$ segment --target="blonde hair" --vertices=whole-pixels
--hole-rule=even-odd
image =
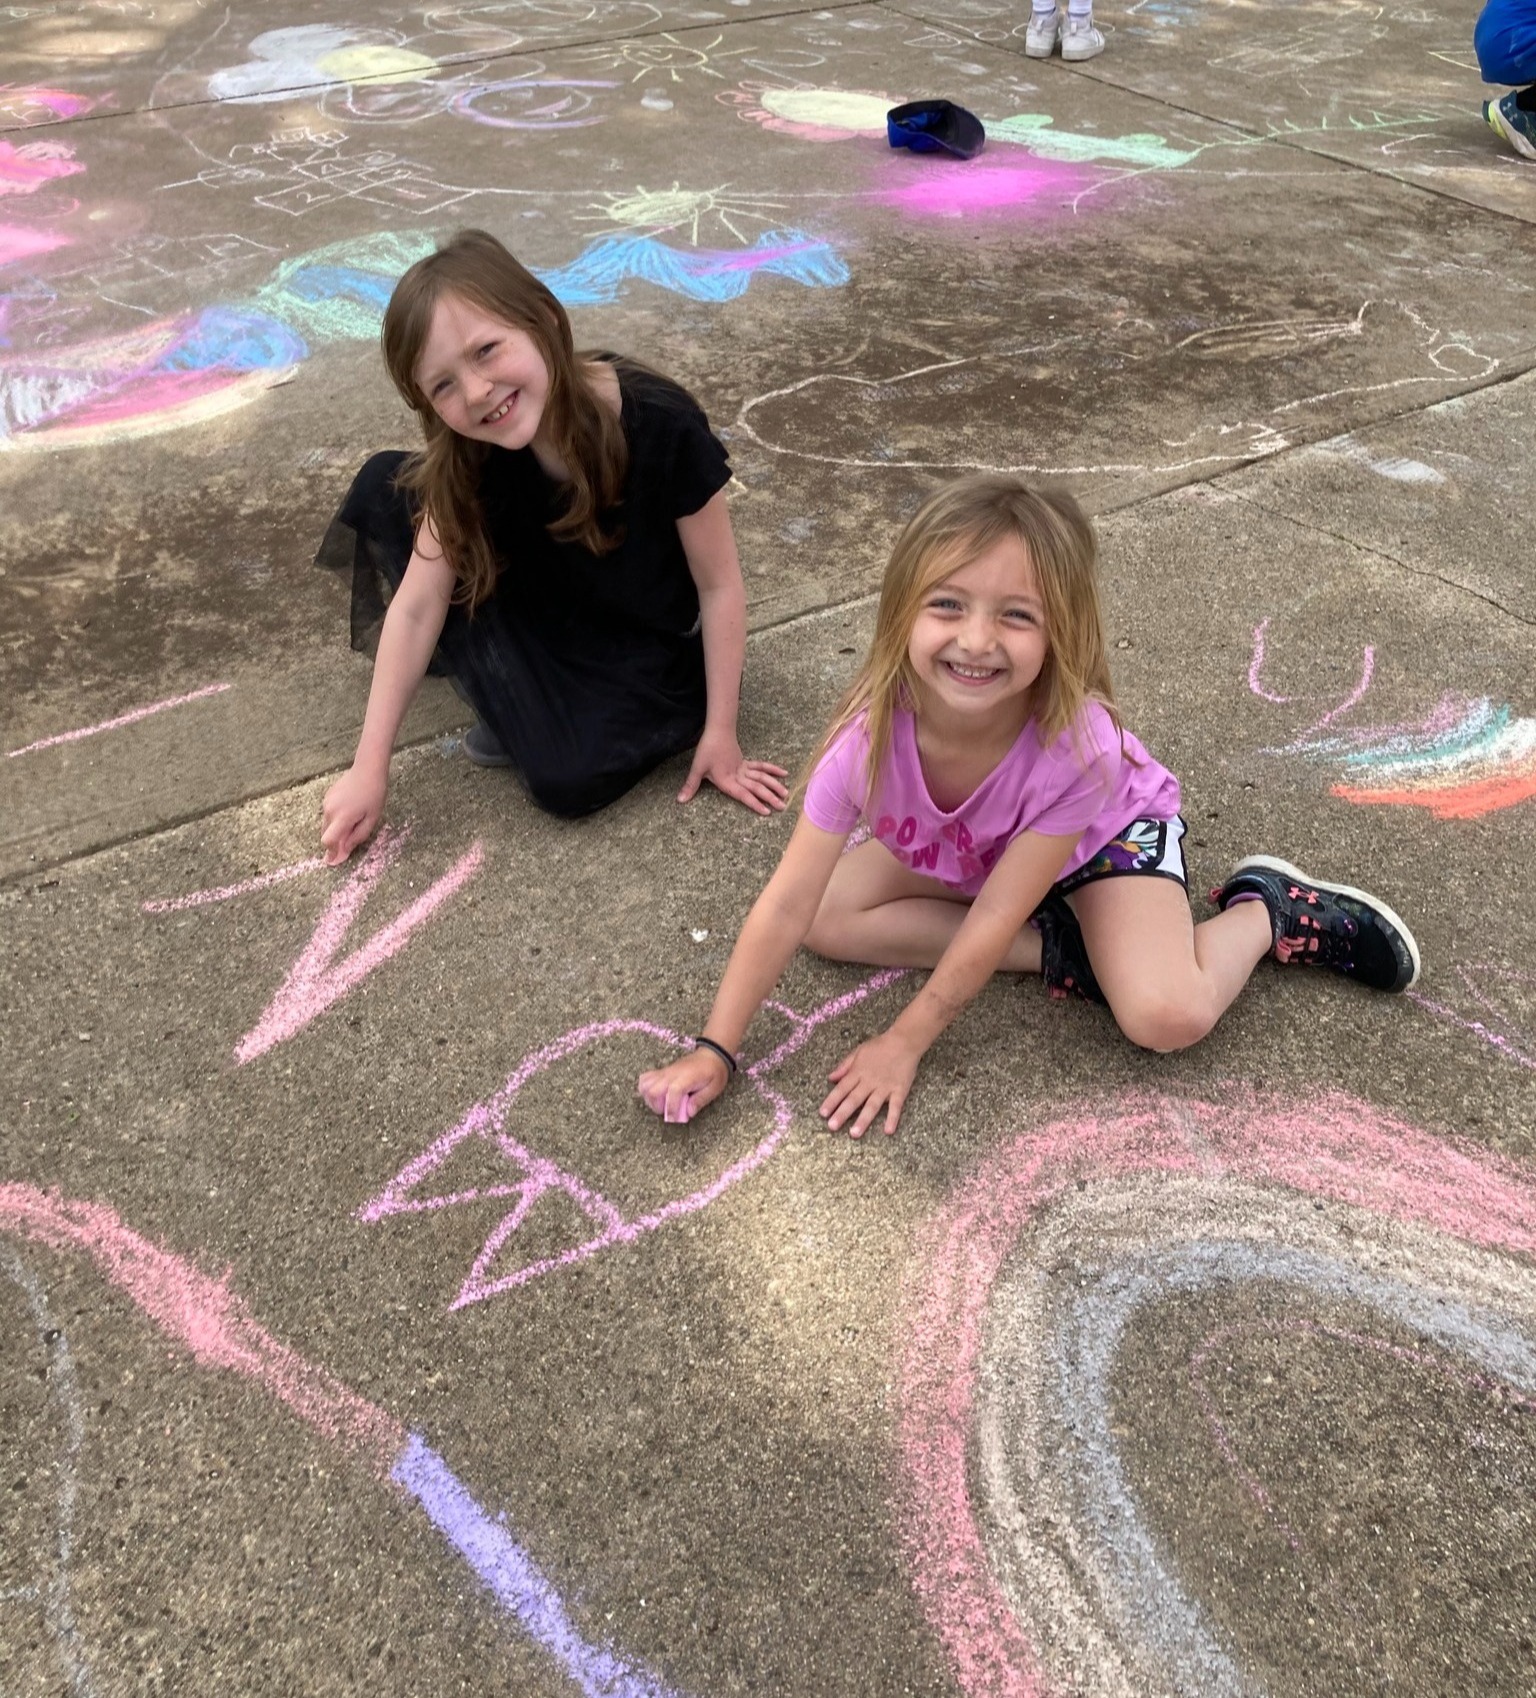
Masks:
[[[1122,731],[1109,673],[1097,584],[1097,542],[1092,526],[1074,498],[1066,492],[1034,489],[1007,475],[978,475],[955,481],[929,500],[903,529],[884,574],[871,649],[840,703],[808,771],[861,715],[869,743],[867,780],[871,797],[890,744],[895,711],[916,703],[916,682],[907,651],[924,600],[934,587],[1008,536],[1015,537],[1027,553],[1044,609],[1046,656],[1031,692],[1030,715],[1045,746],[1069,729],[1076,732],[1084,706],[1094,701],[1106,709],[1117,731]]]
[[[416,372],[438,303],[454,295],[527,334],[537,349],[550,376],[541,429],[570,473],[566,508],[548,527],[555,539],[575,542],[601,555],[622,540],[622,529],[604,527],[603,517],[621,501],[628,449],[618,417],[595,395],[582,367],[591,356],[575,351],[569,318],[553,293],[516,260],[500,241],[482,230],[466,229],[411,266],[398,281],[384,315],[381,337],[384,361],[396,388],[418,416],[425,446],[407,460],[395,481],[419,500],[457,577],[455,599],[473,608],[491,593],[498,569],[479,504],[478,485],[489,447],[460,436],[441,420],[417,383]]]

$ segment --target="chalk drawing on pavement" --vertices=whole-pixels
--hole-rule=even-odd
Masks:
[[[228,691],[232,686],[227,683],[215,683],[185,694],[163,700],[130,710],[113,718],[84,727],[48,736],[21,747],[7,751],[7,758],[17,758],[52,747],[73,743],[130,725],[168,710]]]
[[[79,1478],[79,1458],[84,1438],[85,1419],[68,1331],[56,1324],[42,1282],[7,1243],[0,1245],[0,1269],[22,1293],[38,1339],[48,1358],[43,1375],[47,1400],[56,1409],[61,1441],[53,1469],[37,1468],[33,1458],[33,1474],[55,1479],[55,1501],[51,1517],[53,1540],[45,1571],[18,1595],[0,1599],[0,1606],[31,1601],[39,1606],[63,1677],[73,1698],[89,1698],[97,1691],[71,1600],[74,1537]],[[7,1542],[14,1540],[17,1528],[13,1520]],[[11,1482],[13,1490],[25,1482]]]
[[[677,1050],[688,1047],[689,1040],[646,1021],[615,1020],[577,1028],[526,1056],[493,1096],[474,1106],[461,1121],[410,1162],[377,1195],[358,1210],[358,1219],[373,1224],[393,1216],[512,1202],[488,1234],[449,1308],[456,1311],[639,1239],[709,1206],[775,1155],[788,1133],[793,1113],[790,1103],[765,1080],[808,1041],[816,1029],[904,976],[899,970],[878,972],[853,989],[803,1014],[774,1001],[764,1005],[790,1023],[791,1033],[765,1057],[744,1070],[743,1078],[768,1112],[769,1128],[754,1146],[704,1185],[646,1212],[629,1215],[578,1174],[542,1156],[507,1127],[519,1095],[536,1076],[594,1044],[616,1036],[640,1033]],[[583,1223],[565,1249],[519,1263],[505,1251],[544,1198],[564,1198]],[[467,1140],[478,1140],[507,1169],[506,1179],[448,1190],[424,1190]]]
[[[1451,1380],[1488,1396],[1489,1419],[1530,1408],[1536,1395],[1536,1188],[1515,1165],[1422,1132],[1341,1095],[1299,1104],[1233,1094],[1220,1105],[1158,1097],[1137,1098],[1027,1133],[994,1152],[957,1188],[921,1237],[919,1273],[912,1290],[899,1400],[901,1537],[915,1589],[966,1693],[978,1698],[1135,1690],[1231,1696],[1253,1690],[1252,1674],[1151,1526],[1125,1456],[1113,1396],[1119,1346],[1136,1319],[1182,1297],[1261,1284],[1325,1312],[1342,1304],[1379,1316],[1380,1327],[1334,1340],[1363,1352],[1391,1352],[1434,1382]],[[1222,1338],[1200,1339],[1187,1365],[1188,1395],[1205,1420],[1213,1460],[1266,1528],[1281,1560],[1294,1560],[1303,1543],[1283,1502],[1292,1482],[1263,1482],[1239,1453],[1212,1394],[1208,1360]],[[1303,1321],[1320,1338],[1331,1323]]]
[[[489,1514],[425,1439],[266,1331],[225,1278],[214,1280],[182,1258],[133,1231],[104,1204],[64,1198],[23,1183],[0,1183],[0,1233],[52,1251],[85,1254],[104,1277],[202,1368],[231,1371],[261,1388],[353,1464],[416,1503],[437,1533],[493,1599],[499,1611],[522,1630],[586,1698],[672,1698],[672,1691],[658,1676],[601,1642],[585,1637],[564,1597],[500,1515]]]
[[[1536,971],[1491,963],[1459,963],[1436,978],[1432,994],[1421,988],[1406,993],[1411,1000],[1430,1015],[1480,1040],[1503,1059],[1526,1070],[1536,1073]],[[1455,988],[1446,982],[1448,977],[1454,980]]]
[[[1420,716],[1384,725],[1335,727],[1334,722],[1354,711],[1366,696],[1374,675],[1375,651],[1368,645],[1363,652],[1360,680],[1344,699],[1283,746],[1262,751],[1271,754],[1297,754],[1332,766],[1340,774],[1330,793],[1356,805],[1419,806],[1439,820],[1472,820],[1536,797],[1536,718],[1517,716],[1509,705],[1452,691],[1443,692],[1434,706]],[[1273,693],[1263,685],[1268,617],[1254,629],[1249,688],[1267,701],[1283,706],[1293,698]]]
[[[478,841],[445,873],[388,923],[338,961],[338,952],[376,885],[399,860],[410,834],[409,826],[382,828],[355,869],[332,895],[310,938],[257,1022],[235,1045],[235,1063],[245,1065],[296,1035],[401,950],[419,928],[479,871],[485,855]]]

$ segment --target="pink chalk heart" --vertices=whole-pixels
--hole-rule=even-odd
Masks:
[[[792,1114],[786,1101],[751,1072],[745,1077],[772,1114],[768,1135],[705,1186],[632,1218],[577,1174],[536,1153],[505,1131],[506,1120],[520,1092],[540,1073],[594,1043],[621,1034],[640,1033],[680,1050],[689,1046],[678,1034],[644,1021],[620,1019],[579,1028],[527,1056],[492,1097],[474,1106],[463,1119],[399,1172],[374,1199],[357,1211],[357,1219],[372,1223],[394,1214],[424,1212],[500,1198],[515,1198],[514,1205],[491,1230],[450,1308],[455,1310],[528,1283],[559,1268],[573,1266],[610,1247],[633,1242],[667,1224],[701,1210],[769,1159],[786,1135]],[[493,1276],[492,1268],[506,1265],[501,1253],[546,1193],[565,1197],[595,1230],[556,1254],[535,1259]],[[486,1140],[513,1171],[507,1181],[423,1194],[418,1190],[470,1136]]]

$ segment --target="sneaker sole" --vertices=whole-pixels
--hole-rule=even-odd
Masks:
[[[1031,45],[1027,40],[1024,51],[1025,58],[1038,59],[1048,59],[1055,52],[1057,43],[1054,38],[1048,46]]]
[[[1379,897],[1355,887],[1314,878],[1291,863],[1275,857],[1253,856],[1240,861],[1233,869],[1228,881],[1246,869],[1262,869],[1276,872],[1299,884],[1310,885],[1322,891],[1355,900],[1379,914],[1395,929],[1406,945],[1413,965],[1412,977],[1401,991],[1411,989],[1419,979],[1421,966],[1419,950],[1412,933],[1398,914]]]
[[[1522,134],[1507,125],[1497,104],[1489,101],[1484,108],[1484,118],[1491,129],[1520,155],[1527,159],[1536,160],[1536,146]]]
[[[1062,50],[1062,57],[1067,62],[1082,62],[1098,56],[1104,51],[1105,43],[1100,43],[1087,50],[1069,51],[1064,43]]]

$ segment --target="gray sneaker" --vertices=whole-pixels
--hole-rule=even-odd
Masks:
[[[1105,46],[1104,36],[1093,24],[1090,17],[1073,17],[1069,15],[1061,36],[1061,49],[1063,60],[1075,62],[1091,59],[1101,53]]]
[[[478,722],[463,735],[462,746],[466,757],[475,765],[488,768],[510,767],[514,764],[511,756],[507,754],[488,727],[482,722]]]
[[[1061,16],[1059,10],[1054,9],[1048,14],[1033,12],[1025,36],[1025,56],[1031,58],[1049,58],[1055,50],[1061,37]]]

